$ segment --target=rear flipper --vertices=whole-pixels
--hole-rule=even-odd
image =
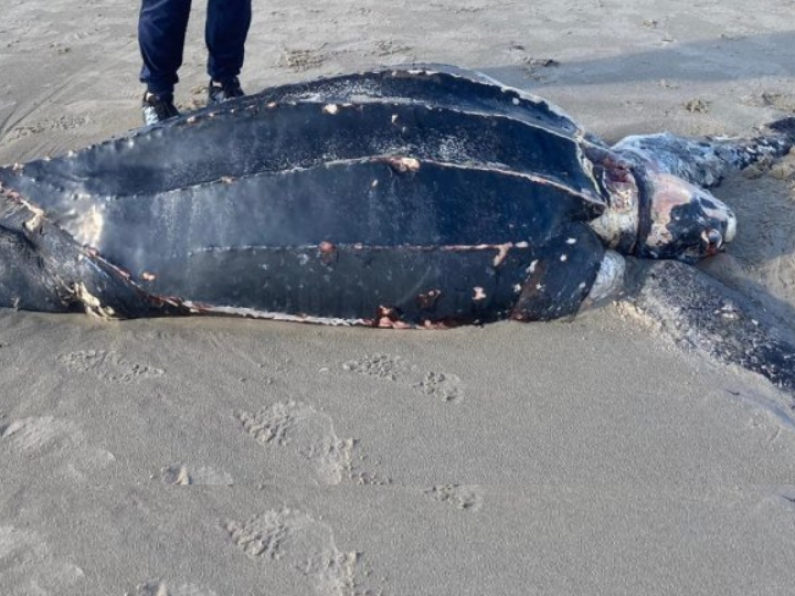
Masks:
[[[795,331],[786,327],[749,303],[746,298],[696,269],[674,261],[646,262],[631,261],[637,283],[630,299],[638,308],[674,336],[676,342],[703,350],[723,363],[737,365],[762,375],[778,387],[795,395]]]
[[[36,253],[35,247],[22,235],[0,226],[0,307],[6,307],[45,312],[65,312],[81,310],[71,294],[60,280],[51,275],[46,269],[42,260]]]
[[[612,148],[629,160],[652,171],[671,174],[705,188],[717,186],[726,174],[735,170],[740,170],[765,158],[776,157],[786,154],[795,143],[795,118],[789,118],[772,123],[767,127],[771,133],[750,139],[734,138],[686,138],[667,133],[626,137]]]
[[[129,281],[123,273],[83,249],[66,233],[50,222],[36,208],[0,197],[0,307],[49,312],[84,312],[104,318],[133,318],[163,315],[189,314],[186,308],[147,294]]]

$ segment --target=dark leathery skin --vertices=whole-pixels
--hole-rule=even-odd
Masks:
[[[0,306],[48,312],[68,312],[81,311],[107,318],[133,318],[188,314],[187,308],[145,292],[132,283],[122,271],[78,245],[71,236],[50,222],[37,211],[24,204],[0,196]]]
[[[603,211],[603,204],[591,202],[563,187],[535,179],[493,171],[424,162],[411,163],[417,170],[400,171],[401,160],[380,159],[334,163],[303,170],[260,174],[231,182],[219,181],[163,193],[102,199],[92,196],[51,205],[64,214],[54,221],[84,242],[88,242],[105,257],[139,278],[144,271],[159,276],[179,276],[183,261],[194,251],[257,246],[278,248],[314,245],[324,243],[373,246],[435,246],[497,244],[529,242],[540,246],[557,233],[559,227],[573,221],[588,221]],[[102,215],[101,231],[84,238],[84,214],[93,211]],[[80,217],[71,216],[68,207],[74,207]]]
[[[526,321],[547,321],[576,314],[592,287],[604,258],[605,249],[600,239],[586,224],[574,223],[562,228],[556,237],[535,254],[536,260],[530,267],[520,295],[512,314],[512,319]]]
[[[394,311],[396,320],[416,326],[440,322],[483,323],[510,317],[521,320],[548,320],[575,314],[593,284],[604,250],[595,234],[584,224],[572,224],[559,229],[555,237],[537,247],[522,243],[502,245],[448,245],[379,247],[363,245],[335,245],[331,243],[304,247],[249,247],[214,249],[193,253],[187,261],[177,286],[172,286],[160,276],[151,283],[159,293],[191,295],[198,305],[232,303],[239,308],[287,315],[377,322],[378,313],[383,307]]]
[[[277,171],[310,167],[331,161],[357,159],[380,155],[403,155],[425,160],[486,167],[497,167],[550,178],[599,200],[601,196],[595,181],[589,177],[576,139],[500,115],[472,113],[445,108],[412,104],[369,103],[335,106],[331,111],[319,103],[265,105],[199,117],[190,125],[187,119],[102,144],[67,157],[30,162],[19,172],[0,172],[0,181],[26,194],[35,189],[42,194],[69,196],[91,195],[114,196],[161,192],[230,177],[240,177],[263,171]]]
[[[218,312],[317,319],[333,318],[364,322],[388,318],[398,324],[424,325],[448,321],[487,321],[511,316],[521,294],[525,303],[518,318],[545,319],[572,313],[593,281],[591,268],[548,267],[543,286],[552,292],[537,298],[538,313],[524,284],[533,261],[558,258],[567,225],[585,225],[604,210],[607,200],[582,149],[580,133],[567,117],[545,102],[451,68],[448,72],[413,71],[360,75],[272,90],[147,129],[58,158],[0,169],[0,184],[41,211],[45,226],[74,241],[61,247],[66,260],[75,254],[86,264],[62,274],[59,262],[46,261],[37,275],[64,278],[64,311],[91,301],[100,316],[148,316],[153,313]],[[356,89],[369,88],[372,95],[356,104]],[[71,296],[83,281],[88,297]],[[138,297],[142,307],[127,305],[128,297]],[[297,96],[312,90],[313,98]]]

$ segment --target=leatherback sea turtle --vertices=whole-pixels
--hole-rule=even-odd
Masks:
[[[627,138],[610,148],[550,103],[475,72],[435,65],[379,70],[278,87],[66,155],[0,169],[0,306],[43,311],[85,311],[105,317],[125,318],[164,315],[222,313],[329,323],[398,327],[434,327],[499,319],[546,320],[568,316],[624,286],[625,255],[692,262],[718,251],[736,235],[736,216],[704,188],[716,184],[727,169],[744,167],[766,155],[784,154],[793,145],[790,122],[748,140],[686,139],[667,134]]]

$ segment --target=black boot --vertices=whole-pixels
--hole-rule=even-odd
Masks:
[[[160,96],[147,92],[144,96],[142,103],[142,113],[144,125],[147,126],[159,123],[181,115],[173,103],[173,96]]]
[[[233,98],[241,97],[245,95],[243,90],[237,77],[235,77],[219,82],[211,80],[208,89],[208,105],[216,105]]]

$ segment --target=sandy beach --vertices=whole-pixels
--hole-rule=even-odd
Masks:
[[[228,318],[103,322],[81,315],[48,315],[0,309],[0,595],[245,596],[672,595],[789,595],[795,582],[795,398],[754,373],[714,361],[619,302],[566,322],[537,324],[502,323],[443,332],[409,332],[335,328]],[[247,90],[384,64],[442,62],[474,68],[554,101],[591,131],[613,142],[626,135],[666,130],[685,135],[753,135],[755,128],[795,112],[795,12],[786,0],[680,1],[563,0],[552,5],[441,0],[423,3],[313,2],[256,3],[242,80]],[[117,0],[0,0],[0,164],[59,154],[124,133],[140,124],[136,3]],[[737,211],[740,233],[728,251],[699,266],[795,328],[795,155],[764,170],[733,175],[714,193]],[[196,2],[176,101],[185,110],[202,106],[205,91],[204,4]]]

